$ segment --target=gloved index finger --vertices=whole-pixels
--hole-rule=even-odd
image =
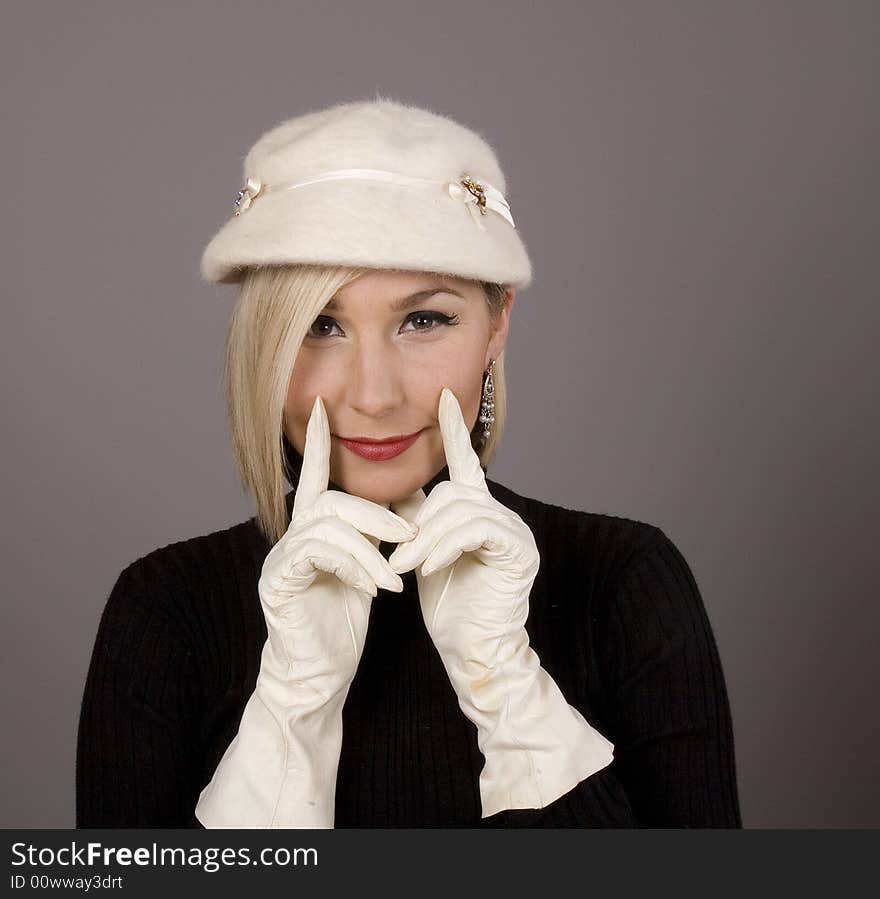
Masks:
[[[292,518],[296,517],[299,512],[312,506],[321,494],[327,490],[329,483],[330,451],[330,438],[329,425],[321,396],[317,395],[314,402],[307,427],[303,457],[303,462],[292,509]]]
[[[439,406],[439,421],[451,482],[465,484],[488,490],[479,458],[472,446],[469,432],[463,417],[457,397],[451,389],[444,387],[441,392]]]
[[[361,497],[341,492],[330,492],[320,499],[317,511],[321,516],[330,515],[344,520],[362,534],[376,537],[380,540],[395,542],[411,539],[416,530],[409,522],[386,507]]]

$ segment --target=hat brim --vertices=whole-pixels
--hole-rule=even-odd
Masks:
[[[227,284],[240,282],[250,266],[302,263],[436,272],[523,288],[531,283],[531,265],[525,246],[516,229],[500,215],[490,210],[479,218],[485,230],[480,230],[466,204],[444,190],[366,182],[328,181],[289,190],[267,189],[256,196],[247,210],[227,220],[203,251],[200,268],[203,280]]]

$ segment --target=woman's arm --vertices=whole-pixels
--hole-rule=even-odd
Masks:
[[[102,614],[84,690],[79,723],[76,768],[76,828],[125,827],[200,827],[193,814],[201,784],[197,744],[199,686],[192,655],[184,635],[158,594],[162,591],[141,561],[128,566],[118,578]]]
[[[596,633],[596,644],[606,676],[605,691],[609,736],[615,744],[615,762],[610,769],[623,784],[641,827],[742,828],[737,790],[732,721],[722,667],[710,623],[694,576],[675,544],[661,531],[659,538],[633,556],[619,580],[602,630]]]

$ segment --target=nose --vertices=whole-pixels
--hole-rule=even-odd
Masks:
[[[377,339],[362,342],[354,349],[350,361],[351,366],[347,383],[347,397],[349,408],[364,416],[378,421],[400,408],[404,400],[403,380],[406,374],[403,364],[391,346]]]

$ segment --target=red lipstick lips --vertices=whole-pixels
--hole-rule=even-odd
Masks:
[[[378,461],[390,459],[402,453],[415,443],[421,433],[420,431],[408,435],[399,435],[389,438],[379,440],[368,438],[347,439],[340,437],[340,442],[348,449],[360,456],[369,460]]]

